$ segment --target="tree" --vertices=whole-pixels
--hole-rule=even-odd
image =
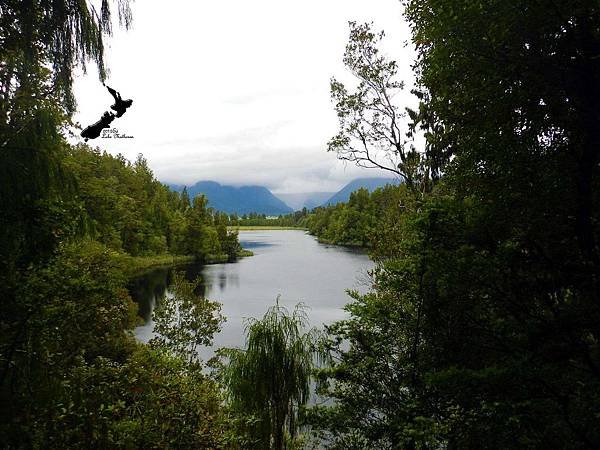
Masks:
[[[228,261],[231,262],[235,261],[239,253],[242,249],[238,239],[238,233],[236,230],[230,231],[227,230],[227,218],[226,214],[222,213],[216,217],[219,217],[219,221],[216,225],[216,229],[222,253],[227,256]]]
[[[0,124],[5,132],[7,126],[11,127],[26,114],[34,110],[33,106],[39,104],[49,97],[69,113],[74,111],[75,101],[72,93],[73,69],[78,65],[82,67],[91,59],[97,67],[101,81],[105,79],[106,71],[104,60],[104,37],[112,32],[111,1],[102,0],[99,15],[94,7],[85,2],[72,4],[66,1],[49,3],[32,0],[21,2],[3,0],[0,4],[2,15],[0,26],[3,32],[3,44],[0,50],[0,60],[4,62],[0,68]],[[127,0],[118,2],[118,16],[120,24],[128,28],[133,20]],[[16,128],[15,136],[26,131]],[[6,147],[9,142],[2,140],[2,147]],[[28,126],[26,121],[20,123],[23,127]]]
[[[186,280],[183,273],[175,272],[173,283],[170,288],[171,296],[165,296],[153,313],[155,337],[150,341],[152,346],[168,349],[170,353],[192,364],[199,362],[199,347],[211,345],[214,334],[220,331],[221,326],[225,319],[220,313],[221,304],[200,297],[195,293],[200,281],[190,282]]]
[[[546,401],[537,439],[558,445],[598,446],[599,438],[587,416],[598,405],[598,396],[590,396],[599,380],[598,337],[600,329],[588,319],[600,315],[597,280],[600,268],[598,257],[598,162],[600,158],[600,90],[600,63],[596,56],[600,47],[600,25],[598,4],[586,1],[552,2],[484,2],[477,6],[467,1],[439,2],[410,1],[407,8],[420,54],[418,68],[426,106],[424,114],[433,113],[440,125],[432,151],[452,156],[448,171],[458,201],[473,205],[470,219],[475,250],[496,263],[488,268],[496,274],[478,288],[487,287],[484,304],[489,306],[472,318],[504,348],[495,358],[502,359],[501,369],[521,373],[519,395],[539,406],[532,398]],[[524,422],[535,414],[524,408],[514,414]],[[489,380],[487,395],[497,394],[498,384]],[[486,427],[483,412],[473,424]],[[480,364],[489,368],[495,360],[484,358]]]
[[[217,385],[181,358],[136,343],[130,331],[136,324],[136,308],[125,288],[125,272],[119,252],[127,251],[133,255],[161,253],[167,250],[171,214],[181,206],[179,196],[154,179],[146,161],[140,156],[134,164],[83,146],[70,146],[64,136],[76,104],[72,94],[72,72],[93,60],[104,81],[103,38],[111,32],[110,1],[93,2],[101,8],[97,12],[91,2],[0,0],[0,216],[0,278],[3,288],[0,318],[0,442],[8,448],[77,448],[87,445],[99,448],[146,448],[150,447],[223,448],[227,423]],[[198,302],[189,312],[187,325],[204,334],[191,340],[191,350],[209,340],[220,325],[217,304]],[[127,27],[132,19],[127,0],[117,1],[120,21]],[[189,292],[183,285],[181,292],[187,300]]]
[[[188,208],[189,208],[191,204],[186,185],[184,187],[181,194],[181,208],[184,213]]]
[[[307,403],[309,397],[311,374],[315,352],[316,332],[303,332],[308,320],[305,308],[302,304],[297,304],[291,315],[285,307],[279,305],[279,298],[276,305],[270,308],[261,319],[250,319],[246,326],[246,350],[228,349],[225,354],[229,360],[224,370],[223,377],[229,399],[234,410],[244,415],[252,415],[258,420],[250,434],[256,439],[257,448],[283,449],[286,441],[294,439],[298,432],[298,409]]]
[[[22,319],[19,340],[2,342],[16,346],[14,352],[2,350],[3,375],[5,384],[0,391],[1,441],[12,447],[30,447],[42,446],[58,432],[53,425],[60,422],[60,409],[72,400],[69,384],[76,369],[85,366],[100,356],[117,362],[129,353],[133,343],[124,331],[134,325],[136,308],[124,287],[124,275],[105,247],[97,243],[85,241],[62,246],[55,258],[43,267],[31,269],[26,280],[22,282],[16,295],[20,308],[29,314],[25,316],[3,316],[3,325],[9,321]],[[3,311],[13,312],[3,303]]]
[[[407,147],[405,136],[400,127],[404,115],[395,103],[394,97],[403,87],[403,82],[397,80],[397,62],[388,60],[381,55],[377,46],[384,36],[383,32],[376,34],[372,32],[369,24],[360,25],[350,21],[350,35],[344,56],[344,63],[358,80],[358,85],[353,93],[345,85],[334,78],[331,81],[331,94],[339,120],[339,133],[328,142],[328,151],[336,152],[339,159],[352,162],[361,167],[385,170],[403,178],[409,186],[416,188],[425,187],[428,180],[427,166],[424,166],[421,156],[413,146]]]

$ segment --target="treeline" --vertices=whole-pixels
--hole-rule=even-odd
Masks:
[[[389,228],[395,226],[410,199],[406,186],[388,185],[369,193],[367,189],[362,188],[352,193],[348,202],[316,208],[307,216],[304,223],[310,233],[318,237],[319,241],[327,243],[350,246],[371,247],[388,232]]]
[[[63,164],[67,174],[75,180],[76,192],[73,201],[82,215],[86,235],[114,250],[124,252],[133,256],[149,256],[169,253],[175,255],[192,255],[202,262],[217,259],[234,260],[240,249],[236,232],[227,232],[228,216],[208,208],[206,197],[198,196],[191,202],[185,191],[180,195],[155,179],[144,158],[140,154],[135,162],[131,163],[121,156],[113,156],[83,145],[68,147]]]
[[[411,197],[405,185],[387,185],[370,193],[367,189],[362,188],[352,193],[347,203],[340,203],[333,205],[318,207],[310,211],[306,208],[290,214],[274,217],[253,213],[241,216],[230,215],[228,224],[233,227],[238,226],[268,226],[305,228],[321,242],[339,245],[365,247],[373,248],[376,241],[386,238],[389,228],[397,225],[400,216],[411,202]]]
[[[273,217],[253,213],[241,216],[229,215],[229,225],[233,227],[238,226],[272,226],[304,228],[317,237],[320,242],[339,245],[365,247],[373,248],[378,241],[385,238],[389,233],[389,229],[396,226],[405,209],[411,204],[411,196],[405,185],[387,185],[370,193],[367,189],[362,188],[352,193],[347,203],[340,203],[333,205],[318,207],[310,211],[305,208],[290,214]]]
[[[229,225],[233,227],[238,226],[266,226],[289,227],[304,227],[308,216],[310,212],[305,208],[301,209],[303,210],[292,213],[275,217],[270,217],[264,214],[252,213],[239,216],[235,214],[231,214],[229,217]]]

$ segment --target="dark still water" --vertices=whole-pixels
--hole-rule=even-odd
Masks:
[[[342,247],[319,244],[314,237],[297,230],[269,231],[240,232],[239,237],[243,247],[253,251],[255,255],[231,264],[201,265],[187,265],[177,269],[185,271],[187,278],[193,279],[200,275],[202,282],[202,292],[206,298],[222,303],[222,312],[227,318],[222,330],[214,339],[214,348],[225,347],[240,347],[244,346],[243,319],[250,317],[262,317],[268,307],[274,304],[277,296],[281,295],[280,303],[291,309],[300,301],[310,306],[308,312],[312,326],[319,326],[347,317],[342,307],[350,301],[345,289],[356,289],[365,293],[369,288],[367,272],[374,265],[363,252]],[[145,342],[152,337],[153,323],[151,319],[153,308],[167,292],[172,276],[172,269],[158,269],[132,281],[130,287],[131,295],[138,303],[145,325],[138,327],[135,331],[137,338]],[[212,356],[213,350],[207,348],[202,356],[206,358]]]

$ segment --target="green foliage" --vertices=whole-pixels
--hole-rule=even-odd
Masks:
[[[52,421],[45,422],[44,417],[37,417],[27,432],[33,448],[84,448],[90,445],[100,448],[220,448],[224,443],[227,424],[221,405],[218,387],[198,371],[190,371],[184,361],[139,344],[123,364],[102,356],[87,364],[77,364],[61,382],[62,394],[54,397],[53,409],[48,411]]]
[[[19,286],[17,294],[19,301],[10,312],[12,321],[3,321],[2,330],[4,338],[2,342],[2,418],[3,428],[0,433],[9,442],[19,442],[27,446],[28,430],[37,428],[43,434],[55,415],[53,408],[64,394],[63,380],[69,379],[72,369],[102,356],[122,362],[133,344],[123,331],[135,323],[136,310],[123,285],[123,280],[120,269],[116,267],[109,252],[97,244],[85,243],[74,245],[64,246],[56,257],[45,267],[33,268]],[[40,421],[36,426],[32,421]]]
[[[310,392],[310,383],[315,351],[316,336],[314,331],[304,332],[308,320],[305,308],[302,304],[297,305],[291,315],[277,300],[277,304],[269,309],[262,319],[250,319],[246,326],[247,341],[245,350],[229,349],[225,352],[228,362],[223,371],[223,378],[232,410],[248,418],[245,424],[253,442],[247,444],[246,448],[273,448],[278,449],[289,448],[298,431],[298,409],[307,403]]]
[[[63,165],[74,178],[77,187],[76,204],[85,211],[82,218],[89,236],[117,251],[124,252],[132,256],[149,256],[165,254],[193,255],[202,262],[216,259],[235,260],[240,249],[236,234],[216,229],[223,220],[218,214],[208,209],[205,197],[196,197],[193,206],[186,206],[184,198],[155,179],[145,159],[140,154],[133,164],[121,156],[114,156],[92,149],[84,144],[68,149]]]
[[[318,237],[321,242],[345,245],[374,248],[376,243],[392,235],[391,229],[396,228],[406,206],[414,202],[413,197],[409,192],[406,185],[394,186],[389,185],[383,188],[379,188],[370,194],[366,189],[360,189],[352,193],[348,202],[317,208],[307,216],[306,225],[310,233]],[[383,250],[384,246],[379,244],[378,249]],[[393,249],[389,248],[388,254]],[[396,241],[395,236],[391,240]]]
[[[328,391],[336,401],[333,407],[313,410],[312,420],[338,448],[594,448],[600,445],[597,423],[600,400],[600,372],[598,278],[598,163],[600,159],[599,79],[600,13],[595,2],[520,2],[449,0],[412,0],[405,3],[418,51],[419,110],[410,112],[413,133],[422,128],[427,142],[425,158],[432,172],[445,175],[426,196],[407,197],[402,209],[388,213],[397,219],[371,246],[379,264],[374,274],[374,292],[356,298],[348,307],[350,318],[331,327],[328,345],[335,363],[320,373]]]
[[[597,448],[600,395],[600,281],[598,172],[600,160],[600,11],[596,1],[407,0],[405,4],[418,54],[416,67],[419,110],[409,111],[408,138],[423,131],[426,144],[422,155],[407,147],[397,123],[402,116],[391,95],[402,87],[396,79],[396,64],[382,57],[369,25],[352,24],[344,61],[359,81],[355,91],[332,79],[331,89],[341,127],[328,146],[343,159],[405,176],[406,186],[355,192],[348,203],[270,220],[262,216],[226,217],[207,208],[206,198],[173,193],[156,181],[142,156],[133,163],[81,146],[71,148],[62,135],[74,109],[71,70],[92,58],[104,78],[102,37],[110,32],[110,10],[104,0],[98,16],[86,2],[73,3],[0,0],[0,207],[0,279],[4,295],[0,317],[0,441],[9,448],[144,448],[295,447],[301,406],[306,404],[314,355],[315,335],[303,332],[305,313],[297,308],[291,315],[277,304],[261,320],[249,321],[247,350],[228,350],[229,362],[223,372],[234,426],[222,405],[217,386],[194,365],[198,346],[208,344],[221,323],[217,305],[194,296],[194,285],[179,279],[173,297],[157,310],[160,349],[141,347],[128,333],[135,320],[135,308],[123,287],[123,258],[191,254],[203,262],[218,257],[233,260],[240,252],[237,234],[226,231],[228,224],[306,226],[322,240],[369,247],[377,265],[372,293],[353,296],[348,319],[330,326],[326,343],[330,365],[320,370],[320,387],[335,400],[330,406],[311,409],[307,416],[332,448]],[[125,25],[131,20],[126,0],[117,4]]]
[[[8,312],[14,321],[2,323],[3,340],[1,349],[2,385],[0,392],[0,439],[9,447],[46,448],[78,448],[91,445],[101,448],[156,448],[177,447],[216,448],[224,445],[228,427],[218,387],[190,365],[182,347],[173,355],[162,350],[151,350],[135,342],[127,331],[137,323],[137,310],[123,286],[125,281],[120,258],[116,258],[114,252],[94,241],[86,240],[61,247],[58,254],[44,267],[32,268],[18,289],[18,308]],[[190,338],[191,350],[196,343],[206,344],[220,325],[217,305],[201,300],[181,315],[183,324],[200,332]],[[191,284],[177,283],[176,295],[186,307],[192,299]]]
[[[102,0],[100,17],[87,2],[51,2],[2,0],[0,4],[0,34],[2,38],[0,49],[0,171],[0,202],[3,212],[0,216],[0,224],[3,231],[0,237],[0,270],[12,285],[15,272],[29,263],[42,261],[50,256],[64,236],[65,228],[70,229],[73,212],[68,197],[69,178],[63,171],[60,156],[66,145],[61,132],[68,123],[75,106],[72,90],[72,73],[75,66],[83,67],[91,59],[96,65],[103,80],[105,75],[103,56],[103,37],[111,32],[111,2]],[[127,0],[122,0],[118,6],[120,22],[128,27],[132,19]]]
[[[219,222],[216,229],[221,247],[221,252],[226,255],[229,261],[234,261],[239,256],[251,256],[252,253],[242,249],[238,239],[238,232],[234,230],[232,231],[228,231],[226,223],[228,222],[222,217],[220,224]]]
[[[72,244],[85,234],[85,212],[76,194],[76,179],[65,162],[70,149],[62,134],[74,107],[71,89],[73,68],[91,58],[96,62],[103,78],[102,36],[110,30],[110,3],[103,1],[101,18],[94,14],[87,3],[68,4],[31,1],[22,2],[4,1],[1,5],[0,27],[3,45],[0,50],[0,205],[2,209],[0,244],[0,280],[4,293],[0,326],[2,330],[0,380],[3,401],[2,416],[7,424],[15,424],[14,433],[18,435],[21,426],[28,426],[26,419],[44,410],[55,391],[55,386],[76,358],[106,353],[116,358],[128,345],[123,339],[123,330],[131,325],[132,308],[124,289],[116,289],[124,283],[112,261],[112,254],[93,243]],[[119,15],[128,25],[130,18],[127,0],[119,3]]]
[[[201,281],[190,282],[186,280],[184,274],[180,272],[175,272],[173,283],[170,288],[172,296],[165,297],[153,312],[154,328],[155,337],[149,343],[154,347],[167,349],[170,353],[191,364],[199,363],[199,347],[211,345],[214,334],[219,332],[225,319],[220,313],[221,304],[199,297],[195,292]]]

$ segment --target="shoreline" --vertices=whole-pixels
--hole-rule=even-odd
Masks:
[[[168,255],[140,256],[134,257],[127,255],[121,255],[119,258],[125,267],[124,271],[128,279],[134,277],[155,269],[163,267],[172,267],[180,265],[189,264],[196,262],[196,257],[192,255]],[[221,264],[230,262],[227,255],[212,255],[202,263],[207,265],[214,264]],[[237,253],[237,258],[241,258],[254,256],[253,252],[246,249],[242,249]]]
[[[253,231],[274,230],[272,231],[281,230],[294,230],[307,231],[307,229],[302,227],[284,226],[271,226],[267,225],[263,226],[255,226],[252,225],[248,226],[228,226],[227,228],[228,230],[245,231]]]

